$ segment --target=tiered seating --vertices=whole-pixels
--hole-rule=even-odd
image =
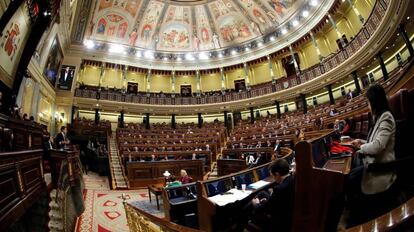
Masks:
[[[98,124],[97,124],[92,120],[84,118],[78,118],[74,119],[72,124],[68,124],[68,130],[71,134],[76,136],[99,137],[107,137],[108,133],[110,134],[111,132],[111,125],[110,121],[104,120],[100,120]]]
[[[221,152],[221,148],[225,141],[227,131],[221,123],[205,123],[202,128],[198,128],[195,124],[177,124],[175,129],[171,129],[171,125],[163,124],[152,124],[151,129],[147,129],[143,126],[138,124],[130,124],[125,128],[118,128],[117,133],[118,145],[122,161],[128,171],[128,178],[130,183],[135,182],[131,187],[138,186],[147,182],[137,182],[141,177],[145,179],[151,178],[158,179],[163,175],[157,171],[159,167],[165,168],[161,171],[172,170],[172,174],[178,174],[180,170],[171,169],[170,165],[167,161],[173,161],[172,165],[181,164],[183,169],[191,169],[188,165],[197,160],[201,161],[201,174],[196,167],[193,172],[189,171],[190,175],[202,175],[210,171],[212,166],[212,162],[216,160],[216,156]],[[134,172],[146,165],[154,169],[151,175],[142,175],[130,173],[131,168],[134,167]]]

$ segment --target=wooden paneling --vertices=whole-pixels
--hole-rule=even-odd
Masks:
[[[233,173],[238,172],[247,168],[246,162],[245,160],[235,159],[219,159],[217,160],[217,164],[218,176],[220,176],[227,175]]]
[[[13,135],[13,141],[9,144],[13,147],[1,148],[0,147],[0,151],[7,150],[7,151],[12,150],[38,149],[42,148],[43,134],[43,127],[39,124],[33,122],[10,118],[4,115],[0,115],[0,128],[4,128],[1,130],[9,130]],[[2,137],[7,134],[0,133],[0,145],[7,146],[4,144],[10,142],[2,140],[10,140],[10,137]]]
[[[145,162],[131,162],[127,163],[127,167],[128,177],[130,187],[134,188],[141,187],[145,187],[149,184],[162,183],[163,179],[163,173],[168,170],[173,175],[179,176],[181,169],[185,169],[190,176],[195,180],[203,180],[203,164],[202,160],[175,160],[173,161],[167,161]]]
[[[43,177],[42,162],[42,150],[30,150],[26,151],[5,153],[0,153],[0,231],[4,231],[7,227],[24,214],[24,213],[39,196],[42,191],[46,191],[46,185]]]

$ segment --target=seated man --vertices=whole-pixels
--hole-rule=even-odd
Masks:
[[[277,231],[290,231],[293,213],[294,199],[295,185],[294,176],[289,174],[290,167],[287,161],[283,159],[277,159],[274,163],[270,164],[269,171],[274,180],[278,185],[274,187],[270,196],[267,192],[259,193],[257,198],[252,199],[253,212],[252,215],[252,223],[259,227],[264,231],[273,231],[277,228]]]

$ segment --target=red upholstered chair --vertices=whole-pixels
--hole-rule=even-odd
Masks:
[[[410,107],[410,97],[409,92],[405,89],[401,89],[395,94],[389,98],[389,105],[393,114],[396,124],[397,129],[396,134],[396,142],[395,147],[396,155],[398,158],[406,156],[410,154],[410,148],[412,148],[410,145],[410,132],[413,132],[412,128],[413,122],[414,117],[412,111],[413,113],[412,107]]]

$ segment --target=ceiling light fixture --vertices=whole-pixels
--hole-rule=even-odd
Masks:
[[[154,53],[152,51],[148,50],[146,52],[145,50],[144,57],[150,59],[154,59]]]
[[[297,25],[298,27],[299,22],[297,20],[293,20],[292,25],[296,27]]]
[[[85,46],[89,49],[91,49],[95,47],[95,45],[94,41],[90,40],[86,40],[84,43]]]
[[[200,53],[199,52],[198,57],[199,59],[204,60],[209,59],[209,56],[204,52]]]
[[[195,59],[193,55],[189,53],[185,55],[186,60],[194,60]]]
[[[285,28],[283,28],[281,32],[283,33],[281,34],[286,34],[287,33],[287,29]]]
[[[236,48],[235,50],[234,48],[231,52],[232,56],[233,55],[237,54]]]
[[[316,6],[318,3],[318,1],[316,0],[311,0],[310,3],[311,6]]]
[[[309,16],[309,12],[306,10],[302,12],[302,16],[306,18],[307,17]]]
[[[122,45],[116,44],[111,44],[109,50],[109,52],[114,53],[122,53],[126,50],[125,49]]]

